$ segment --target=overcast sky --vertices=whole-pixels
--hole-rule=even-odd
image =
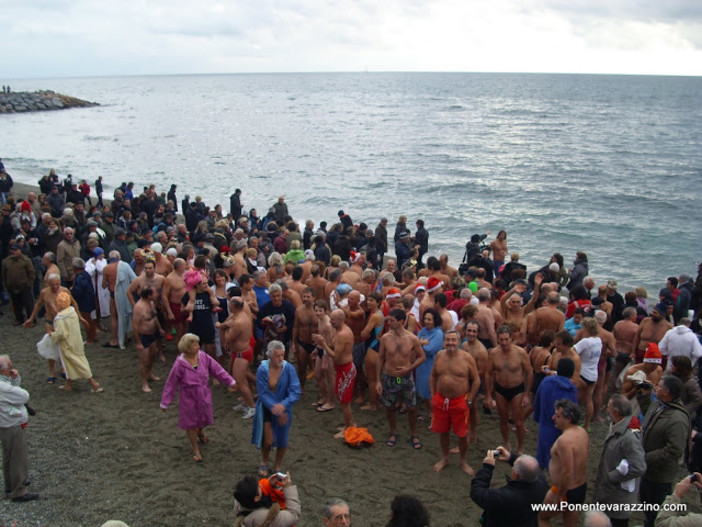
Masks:
[[[702,0],[210,0],[0,0],[0,26],[2,30],[2,56],[0,67],[4,78],[189,73],[361,71],[495,71],[702,75]]]

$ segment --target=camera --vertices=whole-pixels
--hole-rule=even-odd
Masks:
[[[654,389],[653,388],[653,384],[647,381],[637,381],[636,384],[637,389],[648,390]]]
[[[498,449],[496,449],[492,451],[493,455],[495,458],[499,458],[501,455],[501,451]]]

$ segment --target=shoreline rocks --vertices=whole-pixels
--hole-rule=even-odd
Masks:
[[[5,113],[17,113],[58,110],[81,107],[91,107],[98,106],[100,104],[83,100],[62,94],[49,90],[44,90],[33,92],[22,92],[0,93],[0,114]]]

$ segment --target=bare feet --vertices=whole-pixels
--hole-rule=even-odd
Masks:
[[[149,380],[152,381],[159,381],[161,380],[160,377],[154,376],[156,375],[151,374],[149,377]]]
[[[316,411],[319,413],[322,413],[330,411],[334,409],[336,405],[328,403],[326,403],[321,406],[318,406]]]
[[[433,471],[438,472],[448,465],[448,459],[444,458],[443,458],[433,466]]]
[[[354,401],[354,403],[358,404],[362,404],[365,400],[365,397],[361,395],[359,395]]]
[[[451,454],[456,454],[460,453],[460,450],[458,446],[455,447],[450,449],[449,452]]]
[[[162,353],[160,353],[158,359],[159,357],[160,362],[165,363],[166,361],[165,355]]]
[[[345,432],[345,426],[343,429],[335,434],[334,434],[333,438],[336,439],[344,438]]]
[[[460,464],[460,468],[467,474],[472,477],[476,474],[475,473],[473,469],[465,462],[464,462]]]
[[[150,393],[152,391],[148,385],[149,384],[142,386],[142,391],[146,393]]]
[[[365,405],[360,408],[363,411],[377,411],[378,409],[378,407],[369,403]]]
[[[199,451],[193,453],[193,461],[198,462],[202,462],[202,457]]]

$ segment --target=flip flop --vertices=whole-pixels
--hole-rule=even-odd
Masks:
[[[193,461],[198,462],[202,462],[203,460],[201,455],[199,452],[193,454]]]
[[[391,434],[386,441],[386,446],[391,447],[392,447],[396,446],[398,439],[398,435],[396,434]]]
[[[119,348],[119,345],[113,345],[109,343],[109,341],[102,345],[103,348]]]
[[[49,384],[55,384],[56,380],[56,378],[54,377],[48,377],[46,383]]]
[[[105,389],[99,386],[97,389],[93,389],[91,390],[93,394],[103,393]]]
[[[330,407],[325,407],[326,405],[322,406],[320,406],[315,410],[319,413],[324,413],[332,410],[335,408],[334,406]]]
[[[424,447],[423,446],[418,436],[414,435],[410,437],[409,441],[412,446],[415,450],[420,450]]]

